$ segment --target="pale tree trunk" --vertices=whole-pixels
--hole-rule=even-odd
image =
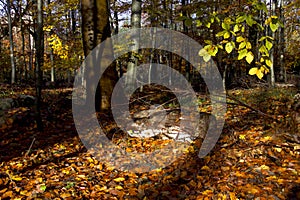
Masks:
[[[50,76],[50,80],[53,84],[55,81],[55,73],[54,62],[54,58],[52,45],[50,45],[50,59],[51,69]],[[52,1],[48,0],[47,2],[48,6],[51,2]],[[51,17],[51,10],[49,16]]]
[[[280,73],[282,77],[282,79],[286,84],[286,71],[284,59],[285,47],[285,43],[284,30],[285,32],[284,26],[282,27],[280,27],[279,37],[279,41],[280,47],[279,46],[280,62]],[[280,15],[279,13],[280,19],[280,21],[284,24],[285,22],[283,10],[284,8],[283,9],[284,3],[283,5],[283,0],[280,0],[280,5],[279,9]]]
[[[136,69],[138,61],[138,60],[135,54],[138,54],[139,51],[133,49],[138,49],[139,47],[139,35],[137,31],[136,36],[133,40],[133,44],[131,48],[132,52],[130,54],[130,58],[127,67],[126,86],[126,88],[130,90],[135,88],[136,86]],[[132,7],[131,24],[132,28],[140,28],[141,26],[141,0],[133,0],[132,3]]]
[[[275,87],[275,80],[274,63],[274,51],[275,47],[274,46],[276,45],[274,45],[270,52],[270,59],[272,63],[272,65],[270,67],[270,78],[269,83],[271,87]],[[270,3],[270,9],[271,15],[275,15],[275,5],[274,0],[272,0]],[[268,30],[272,38],[273,37],[275,40],[275,33],[273,32],[269,29],[270,30]]]
[[[43,127],[41,115],[41,99],[42,79],[42,71],[44,52],[44,43],[43,22],[43,0],[37,0],[37,20],[36,39],[36,43],[35,41],[36,47],[36,67],[35,71],[36,85],[36,100],[35,104],[36,110],[36,117],[37,127],[39,131],[43,131]]]
[[[12,26],[11,13],[11,9],[10,0],[7,0],[7,11],[8,21],[9,35],[10,49],[10,53],[11,69],[11,82],[12,84],[15,83],[16,79],[16,68],[14,60],[14,44],[13,39]]]
[[[151,30],[152,44],[152,48],[150,52],[149,70],[148,80],[148,84],[152,84],[151,83],[155,78],[157,74],[157,70],[156,66],[153,66],[154,58],[155,54],[154,49],[156,45],[156,34],[157,30],[155,27]]]
[[[54,59],[53,50],[51,46],[50,53],[50,57],[51,71],[51,82],[54,83],[55,81],[55,72],[54,63]]]
[[[25,47],[25,32],[24,34],[25,29],[23,27],[21,31],[22,41],[22,51],[23,57],[22,55],[23,59],[22,58],[23,62],[23,73],[20,74],[21,78],[22,79],[26,80],[27,78],[27,67],[26,62]]]

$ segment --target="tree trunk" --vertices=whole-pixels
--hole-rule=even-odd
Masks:
[[[36,83],[36,100],[35,104],[36,110],[36,117],[37,127],[39,131],[43,131],[43,127],[41,115],[41,98],[42,78],[42,68],[43,64],[44,48],[44,43],[43,22],[43,0],[37,0],[37,20],[36,39],[36,43],[35,41],[36,47],[36,67],[35,71]]]
[[[26,60],[25,45],[25,32],[24,34],[25,29],[23,27],[21,31],[22,41],[22,54],[23,60],[22,58],[23,64],[23,73],[20,74],[21,78],[21,80],[26,80],[27,78],[27,69]]]
[[[10,0],[7,0],[7,8],[8,22],[9,34],[10,50],[11,69],[12,70],[11,73],[11,82],[12,84],[15,83],[16,79],[16,68],[14,60],[14,47],[12,28],[11,11]]]
[[[31,73],[33,66],[32,68],[34,57],[33,59],[34,54],[33,56],[34,40],[32,39],[32,35],[30,34],[28,34],[28,41],[29,55],[30,53],[29,58],[28,69],[28,73],[26,78],[29,79],[32,77],[31,75],[32,71]]]
[[[270,83],[271,87],[275,87],[275,77],[274,64],[275,58],[274,60],[275,46],[276,46],[278,45],[274,45],[270,52],[270,59],[272,63],[271,67],[270,68]],[[275,5],[275,0],[273,0],[271,3],[271,11],[272,15],[275,15],[275,9],[276,7],[275,8],[276,3]],[[275,39],[275,33],[271,31],[271,34],[274,39]]]
[[[279,46],[280,62],[280,74],[282,78],[282,82],[283,80],[286,84],[286,77],[285,62],[284,58],[285,50],[285,36],[284,34],[285,30],[284,26],[282,27],[280,27],[279,38],[279,42],[280,48]],[[280,5],[279,9],[280,15],[280,20],[284,25],[285,21],[284,13],[283,9],[284,5],[283,0],[280,0]]]
[[[82,34],[84,51],[85,57],[99,44],[103,41],[107,39],[111,35],[109,19],[109,3],[105,0],[81,0],[82,26]],[[87,102],[93,102],[89,100],[93,95],[96,89],[96,106],[96,111],[104,112],[110,110],[111,106],[111,95],[113,91],[114,86],[117,81],[117,72],[115,66],[111,65],[108,69],[106,69],[100,80],[98,87],[90,82],[91,80],[91,76],[94,76],[96,72],[92,70],[86,71],[84,75],[86,82],[86,94]],[[106,56],[103,54],[110,54],[113,52],[102,51],[104,52],[100,52],[102,57]],[[104,72],[105,66],[100,66]]]
[[[138,32],[136,37],[132,40],[133,44],[131,49],[130,58],[127,67],[126,86],[128,90],[134,89],[136,86],[136,69],[138,62],[137,56],[134,54],[138,54],[139,51],[137,50],[135,51],[134,49],[139,49],[139,42]],[[141,26],[141,1],[139,0],[133,0],[132,3],[132,7],[131,24],[132,28],[140,28]]]

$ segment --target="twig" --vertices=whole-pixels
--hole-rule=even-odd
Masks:
[[[35,141],[35,139],[34,137],[29,148],[25,154],[25,157],[28,156],[28,155],[30,152],[33,145]]]
[[[226,95],[231,99],[239,103],[239,105],[241,105],[252,110],[256,112],[260,115],[270,118],[276,121],[277,122],[278,122],[280,121],[273,116],[265,113],[243,102],[235,97],[234,97],[227,93]]]

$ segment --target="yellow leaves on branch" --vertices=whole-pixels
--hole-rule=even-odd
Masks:
[[[263,79],[262,78],[264,75],[264,73],[268,73],[269,70],[265,67],[263,66],[259,68],[255,67],[254,67],[249,70],[249,75],[256,75],[259,79]]]
[[[61,58],[63,59],[67,59],[68,57],[68,53],[69,47],[67,45],[63,45],[61,40],[56,34],[52,34],[48,39],[49,44],[53,50],[53,53],[57,55]]]
[[[263,76],[263,74],[260,69],[259,69],[255,67],[253,69],[252,67],[249,71],[249,75],[256,75],[260,80]]]

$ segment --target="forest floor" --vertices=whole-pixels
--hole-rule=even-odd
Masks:
[[[34,120],[32,108],[17,107],[6,112],[7,117],[5,123],[0,126],[0,199],[145,199],[214,199],[219,200],[254,199],[258,200],[281,199],[300,199],[300,143],[291,131],[290,101],[295,90],[283,89],[277,89],[269,90],[260,88],[228,91],[231,95],[248,105],[261,111],[267,115],[260,115],[253,110],[229,100],[223,132],[212,152],[208,156],[199,159],[195,148],[188,148],[185,154],[167,167],[149,172],[140,173],[124,172],[95,159],[84,147],[76,131],[72,115],[71,96],[71,88],[43,90],[43,99],[42,116],[44,123],[44,132],[38,132]],[[34,95],[34,88],[12,87],[5,85],[1,85],[2,97],[13,97],[20,93]],[[135,148],[146,148],[153,140],[145,141],[135,138]],[[156,148],[165,143],[155,142]]]

